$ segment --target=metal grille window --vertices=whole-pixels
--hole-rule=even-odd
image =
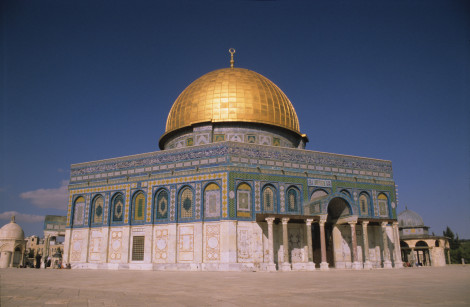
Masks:
[[[132,256],[132,260],[135,261],[143,261],[144,259],[144,236],[134,236],[133,239]]]

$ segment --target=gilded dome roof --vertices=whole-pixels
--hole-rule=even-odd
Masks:
[[[292,104],[284,93],[271,81],[265,77],[251,70],[240,68],[224,68],[207,73],[194,81],[181,93],[174,103],[168,115],[165,134],[178,129],[190,126],[194,124],[208,122],[248,122],[272,125],[285,128],[300,135],[298,117]]]
[[[422,217],[417,213],[413,211],[406,209],[406,210],[400,213],[399,213],[398,217],[399,227],[424,227],[424,223]]]

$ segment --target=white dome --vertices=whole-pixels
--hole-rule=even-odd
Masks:
[[[0,230],[0,240],[24,240],[24,232],[22,228],[17,224],[16,223],[14,218],[13,216],[11,222],[3,226]]]

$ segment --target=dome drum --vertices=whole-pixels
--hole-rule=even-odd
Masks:
[[[183,128],[163,135],[160,140],[160,148],[165,150],[169,149],[187,147],[225,141],[230,141],[254,144],[259,145],[275,146],[291,148],[304,148],[307,141],[305,136],[301,137],[292,131],[269,125],[256,123],[242,122],[229,122],[227,123],[202,123]]]

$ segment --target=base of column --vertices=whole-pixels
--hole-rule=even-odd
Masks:
[[[363,268],[368,270],[372,269],[372,263],[368,261],[366,261],[365,263],[364,261]]]
[[[363,269],[363,266],[361,262],[353,262],[352,264],[352,268],[356,270],[360,270]]]
[[[384,261],[383,264],[383,268],[386,269],[392,269],[392,262],[390,261]]]
[[[266,267],[266,271],[271,272],[276,272],[277,270],[276,268],[276,264],[274,263],[267,263],[265,269]]]
[[[329,270],[329,264],[326,262],[321,262],[320,265],[320,269],[321,271],[325,271]]]
[[[315,263],[313,262],[308,262],[306,267],[307,271],[315,271],[316,269]]]
[[[291,271],[291,264],[287,262],[285,262],[281,264],[281,271]]]
[[[404,266],[403,267],[403,262],[401,261],[397,262],[399,261],[395,262],[395,268],[403,268]]]

